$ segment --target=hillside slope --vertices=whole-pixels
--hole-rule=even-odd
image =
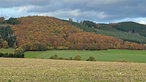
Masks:
[[[102,34],[115,37],[119,38],[125,41],[127,41],[139,43],[146,43],[146,38],[145,34],[146,36],[145,30],[146,32],[146,25],[139,24],[134,22],[123,22],[119,23],[103,24],[97,24],[91,21],[82,21],[81,23],[73,22],[71,23],[72,25],[84,30],[84,31],[89,32],[93,32],[98,34]]]
[[[113,28],[123,31],[127,32],[136,33],[140,34],[141,35],[146,37],[146,32],[145,34],[146,30],[146,25],[141,24],[133,22],[123,22],[115,24],[110,24]]]
[[[124,49],[144,49],[144,46],[140,44],[128,42],[124,42],[123,40],[116,38],[94,33],[84,32],[80,29],[73,26],[69,23],[68,23],[56,18],[44,16],[30,16],[26,17],[18,18],[18,19],[20,22],[20,24],[14,25],[13,24],[13,28],[12,28],[17,38],[17,45],[18,47],[22,47],[27,50],[36,50],[55,49],[93,49],[109,49],[113,48]]]
[[[69,33],[75,33],[80,32],[80,30],[76,28],[75,28],[68,24],[59,20],[59,19],[51,17],[35,16],[31,17],[24,17],[17,19],[22,22],[20,23],[22,24],[14,25],[13,28],[14,32],[17,37],[17,44],[18,46],[27,45],[36,47],[37,45],[41,45],[46,46],[46,45],[51,47],[62,46],[66,45],[65,40]]]

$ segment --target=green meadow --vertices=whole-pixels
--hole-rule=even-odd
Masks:
[[[60,58],[71,58],[71,57],[73,58],[78,55],[82,56],[81,57],[81,60],[85,60],[92,56],[93,57],[97,60],[95,61],[100,61],[115,62],[133,62],[142,63],[146,63],[146,51],[144,50],[124,50],[112,49],[110,50],[91,50],[93,51],[89,50],[56,50],[40,51],[29,51],[25,52],[25,58],[33,58],[48,59],[52,56],[57,55],[59,59]],[[14,49],[10,48],[8,49],[0,49],[0,52],[14,52]]]
[[[93,51],[87,50],[49,50],[47,51],[33,51],[25,52],[25,58],[41,58],[45,59],[43,58],[47,59],[54,55],[56,55],[61,58],[68,58],[72,57],[72,58],[76,56],[76,55],[80,55],[82,60],[85,60],[91,56],[95,57],[96,61],[105,61],[120,62],[133,62],[146,63],[146,51],[144,50],[97,50]]]

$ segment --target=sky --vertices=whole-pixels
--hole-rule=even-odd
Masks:
[[[66,19],[71,18],[76,21],[88,20],[93,21],[99,23],[112,23],[126,21],[130,21],[146,24],[146,0],[0,0],[0,17],[6,17],[4,18],[15,17],[31,16],[35,15],[44,16],[49,16],[56,17],[62,19]]]

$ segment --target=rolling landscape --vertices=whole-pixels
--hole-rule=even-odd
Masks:
[[[90,21],[86,21],[76,22],[68,20],[62,20],[57,18],[45,16],[26,16],[28,17],[15,18],[11,18],[7,20],[2,20],[0,26],[0,58],[1,63],[0,66],[1,81],[12,82],[24,82],[41,81],[48,82],[46,81],[54,82],[58,81],[59,82],[69,82],[67,81],[76,82],[94,82],[99,81],[99,82],[103,81],[104,82],[109,81],[130,82],[145,81],[146,79],[145,77],[146,71],[144,70],[146,66],[146,53],[145,48],[146,36],[144,32],[146,29],[146,25],[141,24],[133,22],[126,22],[106,24],[98,24],[94,22]],[[124,68],[127,66],[129,68]]]

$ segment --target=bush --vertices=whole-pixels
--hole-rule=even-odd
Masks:
[[[50,59],[54,59],[65,60],[73,60],[73,58],[72,57],[66,58],[58,57],[58,55],[54,54],[56,55],[50,56]],[[82,59],[78,56],[78,58],[77,56],[75,60],[79,60]]]
[[[69,60],[72,60],[74,58],[70,57],[69,56]]]
[[[14,51],[15,54],[15,57],[20,58],[24,58],[24,49],[20,47],[20,48],[15,49],[15,53]]]
[[[85,61],[96,61],[95,57],[91,56]]]
[[[65,58],[60,57],[57,59],[62,60]]]
[[[77,60],[81,60],[81,56],[79,55],[77,55],[72,59]]]
[[[54,54],[56,55],[50,57],[50,59],[58,59],[58,55]]]
[[[1,57],[3,57],[3,53],[1,51],[0,56]]]
[[[15,53],[5,53],[1,52],[0,55],[0,57],[4,57],[17,58],[24,58],[24,54],[20,54],[22,55]]]
[[[64,60],[72,60],[72,57],[68,57],[70,58],[64,58]]]
[[[54,59],[54,56],[51,56],[50,59]]]

